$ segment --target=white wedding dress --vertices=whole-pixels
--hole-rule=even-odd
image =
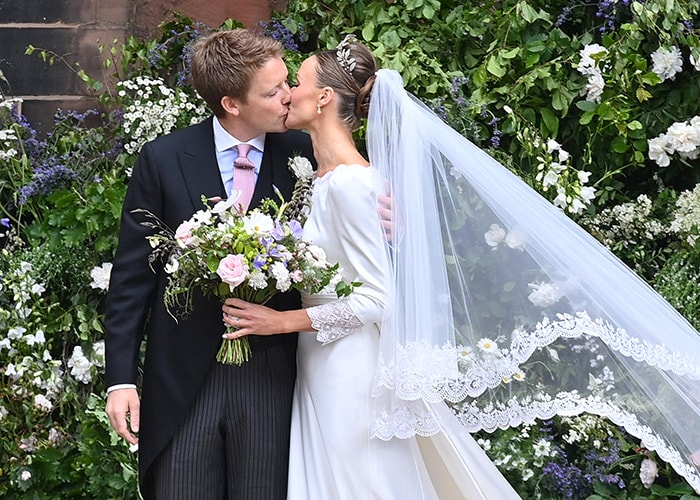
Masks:
[[[350,297],[338,299],[333,290],[315,295],[304,294],[302,298],[316,332],[300,332],[297,358],[298,372],[294,398],[291,435],[288,500],[445,499],[497,499],[520,498],[460,424],[450,425],[454,418],[446,406],[438,404],[432,408],[444,431],[429,437],[382,440],[373,436],[373,387],[378,361],[380,326],[387,304],[386,275],[390,270],[388,254],[377,214],[377,188],[381,186],[378,173],[374,168],[357,165],[340,165],[314,182],[311,213],[305,225],[305,237],[326,250],[328,262],[339,262],[345,280],[362,282]]]

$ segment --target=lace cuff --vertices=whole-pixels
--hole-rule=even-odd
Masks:
[[[346,296],[335,301],[320,305],[306,308],[306,312],[311,320],[312,327],[318,331],[316,339],[324,345],[339,339],[353,332],[363,326],[362,322],[355,314],[348,303]]]

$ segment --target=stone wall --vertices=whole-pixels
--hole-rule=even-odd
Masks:
[[[278,0],[0,0],[0,71],[8,83],[0,81],[0,88],[5,95],[23,98],[22,111],[35,129],[42,131],[50,130],[54,114],[58,108],[82,111],[94,107],[96,100],[75,73],[81,68],[96,79],[107,79],[98,48],[99,44],[109,46],[113,40],[123,40],[128,34],[143,37],[155,33],[157,26],[175,11],[213,27],[219,25],[227,18],[235,18],[251,28],[261,20],[268,19],[273,10],[281,10],[286,2]],[[42,62],[38,55],[24,55],[28,45],[52,51],[63,58],[52,65]]]

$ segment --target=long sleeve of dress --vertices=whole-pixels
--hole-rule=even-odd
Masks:
[[[377,210],[377,188],[380,184],[375,169],[356,165],[341,165],[316,182],[312,204],[312,214],[306,227],[306,235],[325,250],[329,262],[339,262],[344,281],[361,283],[350,296],[306,308],[313,327],[318,331],[317,340],[325,344],[347,335],[367,324],[381,321],[387,304],[386,281],[388,262],[384,238]]]

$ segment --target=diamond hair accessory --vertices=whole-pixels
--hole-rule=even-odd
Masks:
[[[336,48],[336,57],[338,62],[345,71],[351,75],[357,63],[350,53],[350,43],[356,40],[355,36],[349,33],[338,45]]]

